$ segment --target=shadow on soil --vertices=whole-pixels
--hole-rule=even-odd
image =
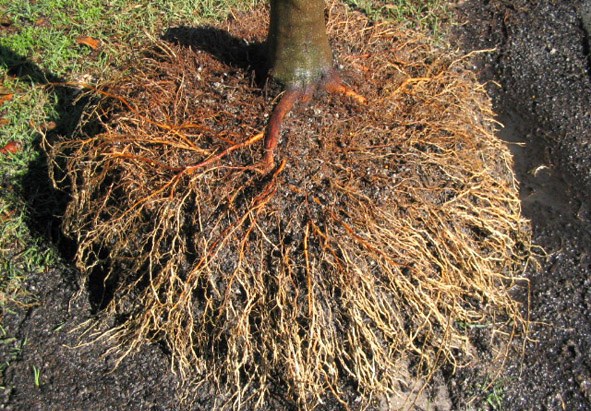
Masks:
[[[203,51],[213,56],[218,60],[229,66],[247,71],[255,70],[257,83],[261,86],[267,77],[268,70],[264,62],[264,43],[250,43],[242,38],[236,37],[224,30],[212,26],[196,27],[179,26],[181,27],[169,28],[161,38],[170,43]]]

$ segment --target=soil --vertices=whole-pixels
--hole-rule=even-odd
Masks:
[[[488,87],[501,123],[505,124],[499,135],[508,142],[515,156],[515,171],[521,187],[523,214],[532,221],[535,242],[545,250],[539,265],[530,267],[530,317],[533,321],[531,341],[527,341],[522,356],[518,341],[502,377],[503,409],[585,410],[591,408],[591,312],[591,201],[588,194],[591,189],[591,104],[591,69],[589,34],[591,1],[539,1],[468,0],[457,5],[459,20],[467,22],[456,30],[457,41],[466,51],[496,48],[494,52],[482,54],[475,67]],[[96,344],[79,346],[86,323],[96,310],[85,291],[77,288],[77,274],[73,268],[62,267],[30,277],[26,287],[33,297],[33,306],[18,309],[2,318],[7,335],[0,347],[0,357],[9,364],[1,377],[0,409],[30,410],[174,410],[179,409],[177,394],[180,381],[170,369],[168,353],[158,344],[146,345],[115,368],[117,357]],[[433,391],[443,398],[439,409],[465,409],[486,408],[489,391],[481,389],[487,370],[484,365],[436,377],[438,385]],[[60,222],[45,214],[47,221],[38,218],[32,223],[54,241],[54,228]],[[211,408],[210,393],[202,389],[202,400],[195,403],[194,409]],[[38,191],[48,185],[46,181],[30,181]],[[40,385],[35,384],[34,369],[40,370]],[[31,194],[33,206],[41,194],[36,192]],[[68,255],[68,244],[59,243]]]
[[[496,49],[481,59],[477,68],[493,99],[499,121],[506,126],[499,134],[510,145],[515,157],[515,172],[520,183],[523,213],[532,223],[535,243],[542,247],[546,255],[540,259],[541,266],[530,269],[530,317],[533,322],[531,340],[526,344],[523,358],[513,358],[504,382],[506,409],[586,410],[591,408],[591,274],[591,108],[590,1],[466,1],[457,8],[465,23],[458,31],[462,46],[467,50]],[[462,388],[455,387],[456,403],[461,404]]]

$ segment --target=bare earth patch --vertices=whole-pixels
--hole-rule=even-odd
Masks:
[[[503,393],[507,409],[591,410],[591,311],[591,198],[589,194],[591,187],[591,94],[590,16],[591,4],[588,0],[562,1],[541,0],[535,2],[494,0],[489,2],[467,1],[459,8],[459,18],[466,22],[460,31],[463,45],[467,50],[495,48],[495,52],[485,55],[479,65],[482,81],[489,81],[489,87],[499,119],[506,126],[500,134],[503,139],[510,141],[515,160],[515,172],[519,181],[524,215],[531,220],[534,241],[548,253],[539,268],[530,270],[528,277],[531,281],[531,318],[536,325],[532,328],[533,341],[527,343],[524,357],[512,358],[509,372],[504,376]],[[465,402],[466,385],[458,384],[454,394],[459,405]]]

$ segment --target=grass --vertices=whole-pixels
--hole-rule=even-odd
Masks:
[[[443,22],[449,19],[448,2],[444,0],[346,0],[346,3],[362,11],[372,19],[376,20],[381,19],[393,20],[415,28],[420,28],[428,31],[437,36],[441,35]]]
[[[17,338],[10,336],[5,328],[0,325],[0,349],[3,354],[3,358],[0,362],[0,390],[6,389],[4,376],[5,371],[12,362],[17,361],[21,358],[23,348],[26,344],[27,340],[18,340]]]
[[[494,410],[501,410],[503,405],[503,397],[504,393],[503,388],[501,385],[496,384],[492,387],[491,392],[487,396],[486,401],[489,406]]]
[[[503,378],[501,378],[495,381],[485,383],[480,385],[481,391],[479,404],[474,404],[478,410],[488,410],[501,411],[505,409],[505,403],[504,399],[505,391],[505,386],[510,382]]]
[[[30,170],[29,166],[39,160],[40,154],[34,145],[35,135],[34,129],[55,119],[54,100],[41,88],[24,83],[17,79],[11,80],[4,80],[3,89],[14,97],[0,108],[1,117],[5,124],[0,129],[0,148],[11,141],[19,144],[20,150],[14,154],[0,154],[0,174],[2,190],[0,196],[0,308],[4,311],[6,302],[22,302],[24,298],[19,284],[32,272],[46,270],[56,261],[57,253],[41,239],[30,231],[28,225],[28,208],[22,181]]]
[[[32,366],[34,381],[35,386],[38,388],[42,387],[41,386],[41,369],[35,366]]]

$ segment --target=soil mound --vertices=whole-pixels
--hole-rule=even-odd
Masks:
[[[63,227],[79,244],[77,260],[106,330],[100,338],[114,338],[123,356],[149,341],[163,341],[185,381],[208,381],[216,387],[215,408],[255,408],[263,405],[281,389],[291,403],[307,409],[329,398],[355,406],[345,392],[358,391],[360,407],[379,397],[392,400],[417,394],[400,383],[401,364],[411,363],[413,371],[428,378],[440,364],[464,365],[472,356],[468,334],[471,325],[488,325],[492,338],[511,336],[527,326],[509,292],[518,283],[529,248],[528,225],[522,218],[508,150],[495,136],[489,98],[466,67],[468,59],[439,50],[416,33],[388,24],[372,24],[360,14],[332,5],[328,29],[347,82],[370,102],[366,107],[333,95],[296,108],[285,121],[282,141],[277,151],[278,167],[266,175],[252,167],[261,159],[265,117],[273,102],[259,88],[248,61],[256,62],[262,33],[248,27],[260,27],[264,9],[239,17],[228,29],[231,35],[218,28],[171,30],[169,40],[155,43],[130,69],[131,75],[92,90],[99,100],[88,119],[101,127],[98,134],[85,133],[53,144],[50,150],[56,184],[72,192]]]

